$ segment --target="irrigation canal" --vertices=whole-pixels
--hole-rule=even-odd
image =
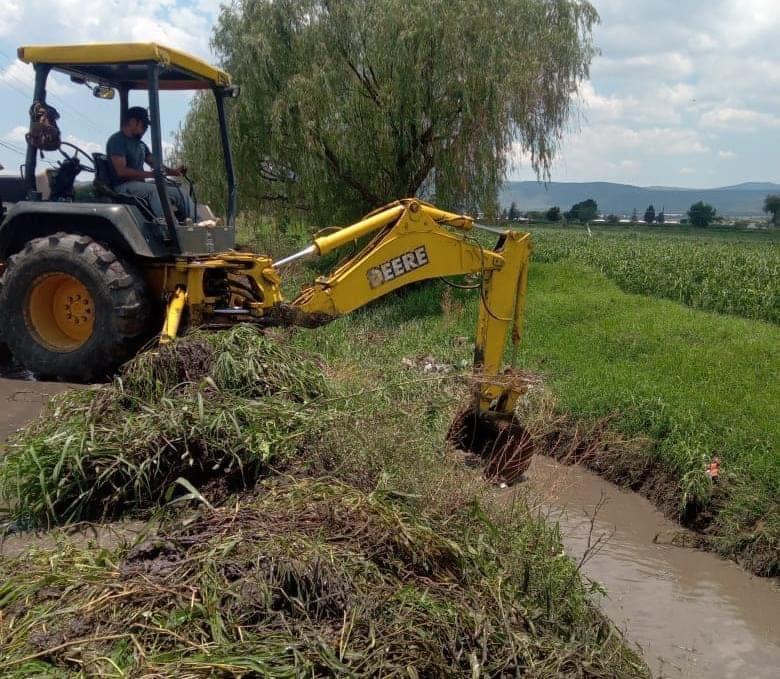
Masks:
[[[734,563],[700,550],[670,545],[668,540],[681,529],[666,518],[649,501],[634,492],[624,491],[579,466],[564,466],[538,455],[531,464],[527,483],[503,493],[527,492],[532,503],[560,524],[562,538],[570,555],[579,561],[590,545],[598,544],[581,568],[585,576],[603,585],[607,594],[599,598],[602,609],[639,649],[656,677],[712,678],[777,678],[780,666],[780,588],[776,582],[753,576]]]

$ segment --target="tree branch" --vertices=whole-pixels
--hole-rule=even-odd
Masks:
[[[316,133],[312,133],[322,150],[318,155],[332,168],[338,178],[357,191],[366,202],[372,205],[378,205],[382,202],[377,195],[372,192],[369,188],[356,179],[352,173],[342,167],[340,160],[325,141]]]

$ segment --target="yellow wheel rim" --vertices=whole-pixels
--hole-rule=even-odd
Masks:
[[[76,277],[63,273],[52,273],[41,276],[33,283],[26,306],[28,324],[42,344],[53,350],[63,352],[72,351],[83,345],[92,334],[94,325],[94,306],[93,301],[86,287]]]

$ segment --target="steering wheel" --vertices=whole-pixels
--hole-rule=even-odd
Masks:
[[[85,151],[74,144],[65,141],[61,141],[59,151],[67,160],[71,161],[75,160],[78,163],[81,170],[94,173],[95,169],[94,163],[90,155]],[[67,146],[73,149],[73,152],[67,153],[61,146]],[[86,166],[79,157],[81,154],[88,163]]]

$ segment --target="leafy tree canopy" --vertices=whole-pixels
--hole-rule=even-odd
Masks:
[[[559,207],[555,206],[550,208],[546,211],[545,216],[546,220],[550,222],[555,222],[560,221],[561,217],[561,211]]]
[[[712,206],[701,201],[699,201],[691,206],[687,214],[688,214],[689,221],[693,226],[705,227],[709,226],[716,218],[716,209]]]
[[[568,212],[564,213],[564,217],[569,220],[578,220],[584,224],[596,218],[598,214],[598,207],[596,201],[590,198],[578,203],[574,204]]]
[[[512,151],[523,149],[538,175],[549,176],[549,165],[573,109],[573,99],[595,53],[590,32],[599,16],[586,0],[363,0],[236,0],[222,11],[212,42],[224,66],[242,87],[242,95],[230,111],[233,143],[244,208],[270,202],[306,210],[324,220],[353,218],[388,201],[415,194],[430,197],[448,208],[491,212]],[[179,137],[179,150],[201,183],[201,195],[217,205],[224,200],[214,130],[213,104],[208,96],[196,97]]]
[[[764,211],[771,215],[771,222],[776,226],[780,226],[780,195],[773,194],[771,195],[767,195],[764,202]]]
[[[655,210],[653,204],[649,205],[644,214],[643,221],[648,224],[654,223],[656,216]]]

